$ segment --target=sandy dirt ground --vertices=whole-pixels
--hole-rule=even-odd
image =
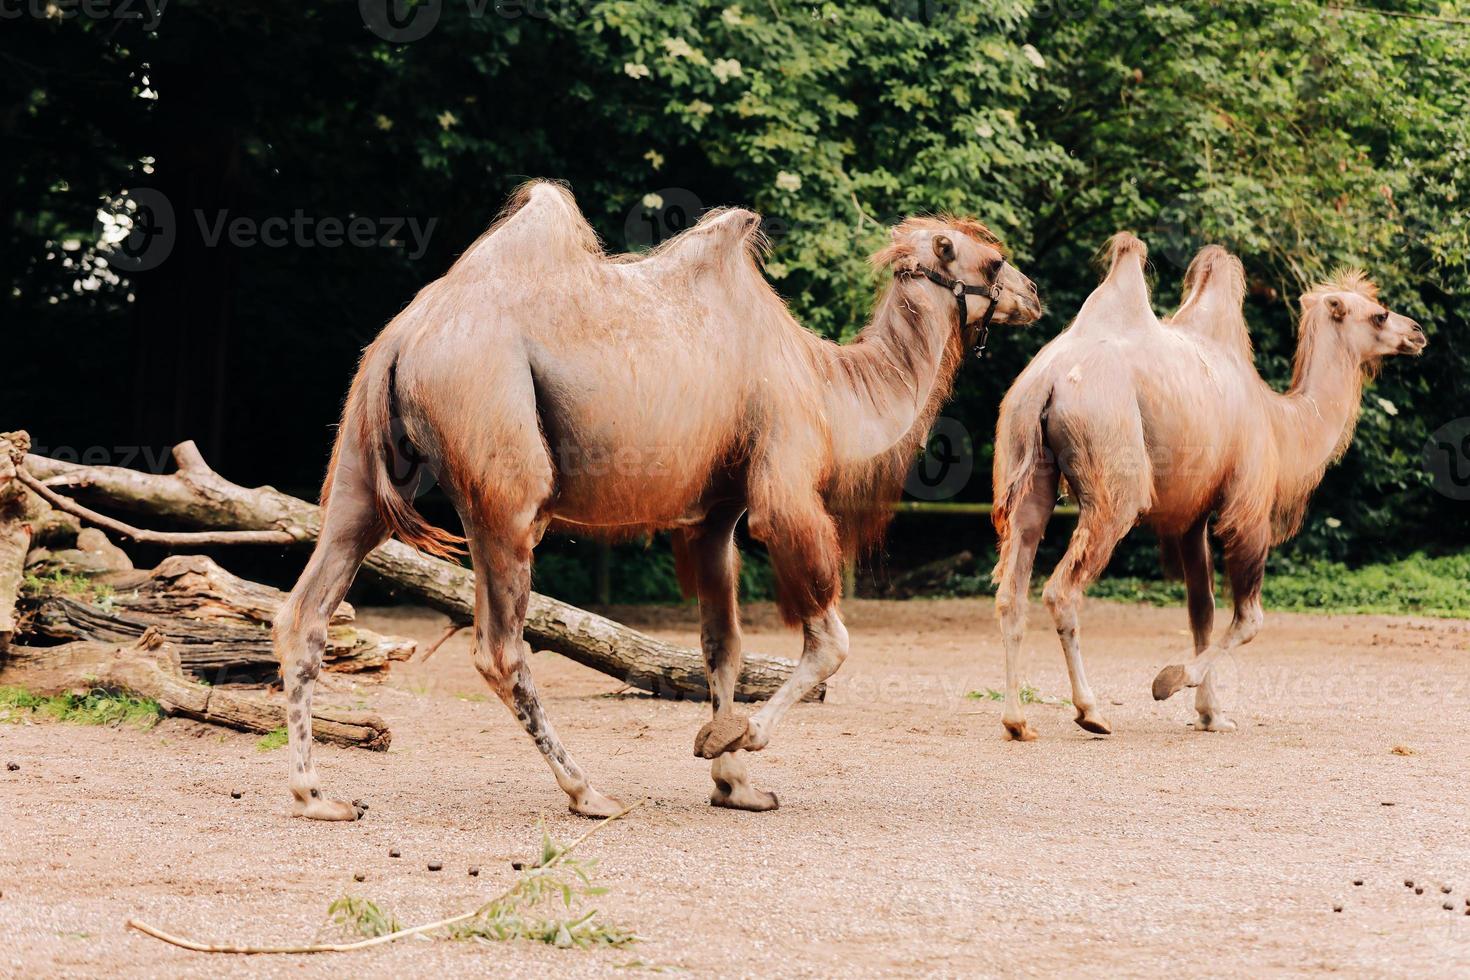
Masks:
[[[1192,697],[1152,702],[1151,677],[1188,646],[1183,612],[1092,603],[1083,621],[1088,668],[1116,733],[1106,739],[1081,732],[1066,705],[1030,706],[1039,742],[1004,743],[998,703],[965,694],[1002,685],[1001,647],[988,600],[847,603],[854,652],[823,704],[800,704],[752,767],[758,784],[780,793],[780,810],[756,815],[708,807],[708,765],[690,752],[707,707],[619,693],[619,683],[549,654],[535,657],[549,712],[573,752],[605,793],[649,803],[586,844],[611,892],[598,902],[605,915],[646,937],[632,949],[562,950],[536,945],[412,941],[343,956],[227,958],[183,952],[123,928],[131,915],[180,933],[216,941],[287,942],[318,937],[327,903],[346,892],[373,898],[413,923],[468,910],[511,880],[510,862],[536,850],[539,822],[564,841],[583,831],[532,746],[473,671],[464,633],[424,666],[398,670],[387,685],[339,685],[326,702],[379,711],[394,728],[391,752],[318,749],[328,793],[365,798],[372,809],[358,824],[316,824],[289,817],[284,750],[260,751],[254,738],[171,720],[148,732],[49,724],[0,725],[0,759],[21,766],[0,776],[0,975],[597,975],[660,967],[723,975],[1075,975],[1343,973],[1356,976],[1467,976],[1470,964],[1470,622],[1272,614],[1261,637],[1225,669],[1224,692],[1241,729],[1233,735],[1190,732]],[[1044,697],[1068,694],[1063,663],[1046,616],[1033,613],[1027,676]],[[696,642],[693,609],[618,610],[620,616],[668,639]],[[779,628],[769,607],[748,609],[747,649],[795,656],[800,638]],[[428,639],[442,621],[410,610],[367,610],[369,626]]]

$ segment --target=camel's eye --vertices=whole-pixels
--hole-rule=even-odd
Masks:
[[[1376,314],[1371,318],[1376,327],[1381,328],[1385,326],[1389,315],[1388,311],[1384,310]]]

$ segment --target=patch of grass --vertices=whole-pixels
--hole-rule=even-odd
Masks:
[[[51,720],[78,724],[118,726],[124,724],[143,729],[151,728],[163,718],[163,710],[156,701],[98,690],[94,690],[85,695],[66,694],[57,696],[40,696],[18,687],[0,687],[0,721],[19,722],[27,716],[37,716]]]
[[[288,736],[287,729],[283,727],[274,730],[259,738],[256,744],[257,749],[262,752],[266,752],[281,748],[288,744]]]
[[[1023,704],[1072,705],[1069,698],[1048,697],[1041,695],[1038,689],[1029,685],[1023,685],[1020,690],[1020,699]],[[991,688],[980,691],[972,691],[967,693],[966,698],[978,700],[1003,701],[1005,697],[1005,692]]]
[[[58,570],[47,575],[25,574],[22,585],[22,594],[28,596],[39,596],[45,594],[59,594],[101,604],[110,603],[115,591],[106,584],[96,583],[86,575],[68,573]]]
[[[1277,611],[1414,615],[1447,618],[1470,618],[1470,553],[1432,558],[1420,553],[1392,562],[1351,568],[1341,563],[1325,561],[1284,562],[1267,570],[1263,588],[1263,602],[1267,609]],[[1157,605],[1183,604],[1186,590],[1181,582],[1126,578],[1104,578],[1090,588],[1088,594],[1093,597]],[[1228,604],[1228,595],[1217,592],[1217,604]],[[1225,577],[1218,576],[1222,589]]]
[[[634,932],[603,921],[597,908],[589,906],[588,901],[607,892],[592,881],[597,860],[572,858],[543,831],[541,853],[534,862],[528,862],[511,888],[477,910],[472,918],[443,927],[438,934],[445,938],[486,942],[526,940],[562,948],[623,947],[638,941]],[[402,924],[378,902],[345,895],[328,906],[328,917],[347,934],[371,938],[402,930]]]

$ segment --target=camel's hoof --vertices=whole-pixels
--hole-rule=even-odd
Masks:
[[[1077,725],[1088,732],[1101,735],[1112,735],[1112,729],[1104,717],[1094,709],[1085,711],[1078,709],[1075,719]]]
[[[710,805],[718,807],[756,812],[762,812],[779,809],[779,801],[775,793],[756,789],[746,784],[735,785],[717,779],[715,792],[710,796]]]
[[[296,799],[293,805],[293,815],[315,820],[332,821],[355,821],[363,817],[368,808],[367,804],[357,801],[350,802],[326,799],[315,795],[304,800]]]
[[[577,797],[569,799],[569,808],[573,813],[590,818],[607,818],[622,812],[624,808],[620,802],[603,794],[589,786]]]
[[[1181,665],[1170,665],[1162,669],[1153,681],[1152,688],[1152,696],[1157,701],[1165,700],[1188,685],[1188,675],[1185,667]]]
[[[1003,721],[1007,740],[1026,742],[1037,740],[1038,735],[1030,729],[1028,723],[1023,720],[1019,722],[1009,722]]]
[[[694,756],[712,760],[723,754],[741,748],[749,731],[748,719],[731,711],[718,715],[702,727],[696,736],[694,747]]]
[[[1233,732],[1237,730],[1237,724],[1229,718],[1222,715],[1203,715],[1198,716],[1192,727],[1196,730],[1210,732]]]

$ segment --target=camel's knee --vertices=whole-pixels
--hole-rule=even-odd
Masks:
[[[812,657],[816,673],[823,679],[829,677],[839,669],[848,657],[850,647],[849,634],[836,612],[830,612],[825,617],[806,627],[806,650]]]
[[[1070,582],[1054,577],[1044,587],[1042,597],[1044,604],[1060,628],[1064,622],[1075,619],[1078,589]]]
[[[1264,612],[1260,604],[1250,604],[1239,610],[1236,616],[1235,631],[1238,643],[1243,644],[1248,643],[1257,636],[1264,624]]]

